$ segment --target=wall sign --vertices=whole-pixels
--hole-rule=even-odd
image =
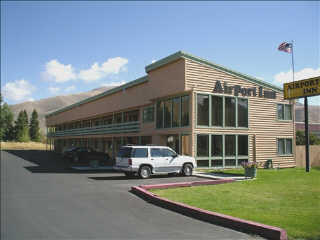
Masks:
[[[225,81],[223,85],[222,85],[220,81],[216,81],[215,86],[213,92],[219,93],[230,94],[234,93],[234,96],[239,96],[240,93],[242,97],[243,96],[256,96],[264,98],[275,99],[276,97],[276,93],[275,91],[271,91],[265,90],[261,86],[257,89],[256,87],[246,88],[242,87],[239,85],[229,86]]]

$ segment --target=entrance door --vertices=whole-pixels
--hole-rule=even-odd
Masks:
[[[191,135],[182,135],[181,138],[181,155],[183,155],[192,156],[191,145]]]
[[[170,135],[168,136],[167,137],[167,146],[168,146],[173,149],[176,153],[180,154],[180,146],[179,135]]]

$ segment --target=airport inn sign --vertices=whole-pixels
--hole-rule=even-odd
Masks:
[[[241,86],[242,85],[237,85],[229,86],[227,82],[224,82],[222,86],[221,82],[218,79],[215,84],[215,86],[213,92],[217,93],[232,94],[235,96],[240,96],[238,95],[245,96],[257,96],[263,98],[276,99],[276,93],[275,91],[271,91],[265,90],[261,86],[257,88],[255,87],[246,88]]]
[[[311,78],[293,82],[287,83],[284,84],[284,98],[287,99],[291,99],[305,97],[311,96],[320,95],[320,76],[312,78]]]

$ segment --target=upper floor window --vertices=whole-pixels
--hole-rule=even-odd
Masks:
[[[292,120],[292,106],[289,104],[277,104],[277,119],[280,120]]]
[[[139,121],[139,110],[134,110],[132,111],[124,112],[124,117],[123,122],[132,122]]]
[[[165,100],[166,101],[158,101],[156,105],[157,106],[156,113],[156,124],[157,128],[164,128],[181,127],[188,126],[189,124],[189,96],[183,96],[181,97],[177,97]]]
[[[153,122],[154,120],[154,107],[153,105],[151,106],[145,107],[143,110],[143,122]]]
[[[248,99],[244,98],[240,98],[225,96],[219,96],[207,94],[197,94],[197,126],[224,127],[237,127],[248,128]]]

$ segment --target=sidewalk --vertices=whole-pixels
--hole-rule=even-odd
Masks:
[[[239,176],[230,174],[220,173],[214,173],[206,172],[194,171],[193,175],[199,177],[214,179],[220,180],[221,179],[225,180],[228,179],[232,179],[237,181],[242,180],[251,180],[251,178],[247,178],[244,176]]]

